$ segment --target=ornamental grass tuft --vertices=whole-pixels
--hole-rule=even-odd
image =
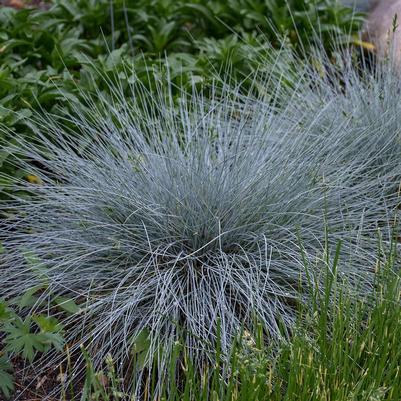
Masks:
[[[97,365],[110,353],[127,376],[140,338],[146,337],[146,357],[141,366],[153,366],[157,359],[161,381],[173,344],[184,337],[187,352],[199,369],[213,357],[217,343],[221,344],[221,354],[227,353],[238,331],[256,332],[256,322],[262,322],[265,341],[272,342],[291,334],[298,306],[307,303],[316,290],[325,292],[327,272],[354,290],[355,297],[368,297],[373,285],[375,268],[384,255],[377,253],[378,241],[385,247],[397,225],[398,191],[401,176],[400,153],[400,84],[390,70],[383,75],[344,68],[329,78],[304,67],[290,85],[275,73],[275,92],[256,97],[237,88],[210,87],[206,98],[200,90],[174,98],[166,89],[150,93],[130,76],[130,96],[124,95],[121,88],[106,79],[112,93],[82,94],[85,101],[62,120],[46,112],[29,121],[36,138],[34,143],[18,139],[19,165],[39,180],[20,180],[15,186],[31,195],[3,203],[9,215],[0,234],[5,250],[1,264],[0,292],[9,298],[34,286],[44,289],[33,309],[47,307],[46,300],[62,297],[74,300],[81,310],[64,318],[66,340],[73,351],[83,344]]]

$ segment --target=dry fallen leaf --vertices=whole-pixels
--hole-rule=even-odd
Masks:
[[[67,379],[67,374],[62,372],[61,372],[57,375],[57,379],[56,380],[61,383],[65,383]]]
[[[105,387],[107,387],[108,384],[108,380],[107,376],[101,373],[98,374],[98,379],[101,385]]]
[[[38,378],[38,380],[36,386],[36,390],[37,390],[41,387],[42,387],[46,380],[47,380],[47,376],[43,376],[42,378]]]

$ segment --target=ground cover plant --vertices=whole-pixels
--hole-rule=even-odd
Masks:
[[[19,357],[22,360],[32,363],[37,352],[46,353],[51,349],[55,349],[59,351],[63,349],[64,341],[62,335],[63,327],[54,316],[50,316],[46,314],[27,314],[26,310],[33,299],[31,291],[26,293],[22,297],[13,299],[9,302],[1,301],[0,308],[0,332],[3,346],[0,359],[0,391],[8,400],[14,392],[13,364],[10,356],[13,355],[14,360]]]

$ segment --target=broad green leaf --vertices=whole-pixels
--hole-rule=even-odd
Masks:
[[[74,300],[69,298],[60,296],[55,299],[54,302],[56,305],[66,312],[70,314],[74,314],[79,313],[81,309],[80,308],[74,301]]]
[[[22,296],[15,299],[13,299],[12,303],[17,305],[20,309],[27,307],[31,307],[37,304],[39,300],[38,296],[33,295],[35,294],[39,291],[45,289],[46,287],[42,285],[37,285],[27,290]]]
[[[132,343],[132,351],[135,355],[144,351],[148,352],[151,343],[149,330],[145,328],[140,331],[133,340]]]
[[[122,61],[122,57],[123,55],[126,51],[125,47],[121,47],[120,49],[113,50],[108,56],[106,60],[105,65],[108,70],[112,70],[116,68]]]

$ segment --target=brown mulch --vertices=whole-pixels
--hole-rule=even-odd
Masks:
[[[12,359],[15,390],[10,399],[6,399],[0,391],[0,401],[60,401],[60,389],[64,388],[64,395],[62,399],[68,401],[80,394],[84,384],[82,380],[77,380],[72,387],[70,383],[65,382],[67,377],[65,373],[65,367],[56,366],[48,369],[43,374],[43,369],[35,369],[35,360],[31,365],[20,357],[16,357]]]
[[[10,399],[8,400],[3,397],[0,392],[0,401],[39,401],[46,400],[50,401],[53,400],[49,396],[55,388],[60,387],[60,380],[59,371],[55,370],[49,370],[45,376],[37,376],[34,368],[30,368],[22,359],[17,358],[12,361],[14,368],[14,376],[15,390]],[[58,398],[54,398],[54,401],[58,400]]]

